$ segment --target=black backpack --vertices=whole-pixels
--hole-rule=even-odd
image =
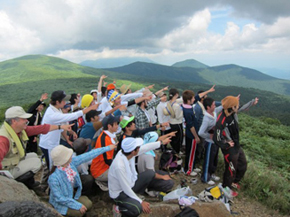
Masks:
[[[180,165],[176,162],[182,159],[180,158],[179,158],[174,150],[170,149],[165,149],[167,150],[164,150],[161,156],[160,160],[159,169],[162,170],[170,172],[171,172],[182,169],[181,168],[181,165]]]
[[[199,214],[196,212],[197,211],[189,207],[184,207],[186,208],[183,208],[181,212],[176,215],[175,217],[199,217]]]

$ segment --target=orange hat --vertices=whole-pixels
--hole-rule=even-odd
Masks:
[[[238,97],[230,96],[228,96],[223,99],[221,101],[223,108],[225,111],[226,116],[229,116],[229,114],[227,110],[228,109],[239,105],[239,101]]]
[[[113,83],[110,83],[109,85],[108,83],[107,90],[108,91],[115,89],[116,87]]]

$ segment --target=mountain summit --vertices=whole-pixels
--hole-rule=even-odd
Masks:
[[[192,59],[188,59],[183,61],[177,62],[171,66],[175,67],[184,67],[199,68],[206,68],[210,67],[196,60]]]

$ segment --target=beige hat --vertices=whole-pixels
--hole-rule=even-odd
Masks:
[[[13,118],[24,118],[26,119],[31,117],[32,115],[33,114],[26,113],[22,107],[18,106],[15,106],[8,108],[5,113],[5,117],[6,119]]]
[[[73,153],[73,150],[66,147],[62,145],[58,145],[57,147],[53,148],[50,154],[53,162],[54,167],[55,166],[62,166],[68,162],[71,157]]]
[[[149,89],[145,89],[143,92],[143,96],[146,97],[151,96],[153,94]]]
[[[122,94],[126,94],[129,89],[131,86],[131,84],[128,85],[124,84],[120,87],[120,91]]]

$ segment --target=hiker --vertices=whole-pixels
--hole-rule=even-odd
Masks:
[[[31,113],[33,115],[27,120],[29,121],[28,126],[33,126],[40,125],[42,120],[42,112],[45,107],[46,107],[46,103],[43,101],[47,99],[47,93],[43,93],[45,94],[42,94],[39,100],[30,107],[27,111],[27,113]],[[26,151],[27,153],[32,152],[37,153],[38,148],[37,141],[37,136],[31,136],[30,138],[29,136],[29,141],[27,142]]]
[[[166,93],[162,93],[164,94],[162,95],[160,103],[158,104],[156,110],[157,112],[158,122],[161,124],[165,123],[169,123],[170,117],[171,116],[168,116],[164,115],[163,110],[165,109],[167,102],[167,97]],[[165,129],[165,131],[161,131],[161,135],[166,135],[164,134],[170,133],[170,126],[167,126]]]
[[[28,118],[32,117],[32,114],[26,113],[22,107],[18,106],[14,106],[7,109],[5,113],[5,120],[3,124],[0,129],[0,170],[8,170],[16,180],[21,179],[27,187],[32,188],[36,187],[40,184],[34,181],[34,175],[40,170],[41,166],[41,161],[35,152],[27,153],[25,152],[26,144],[28,140],[28,136],[35,136],[39,134],[46,134],[52,131],[60,129],[70,130],[72,125],[50,125],[48,124],[32,126],[27,126]]]
[[[186,129],[185,138],[186,142],[185,161],[184,172],[185,170],[186,175],[195,176],[196,176],[200,169],[196,168],[197,169],[194,169],[195,163],[195,157],[197,145],[200,141],[199,137],[196,130],[197,126],[197,122],[192,106],[194,103],[195,99],[194,92],[190,90],[185,90],[182,95],[183,101],[182,108],[183,112],[183,116],[185,120]]]
[[[91,165],[92,161],[93,160],[88,160],[90,161],[84,162],[77,167],[77,171],[79,172],[82,185],[82,195],[87,195],[85,196],[91,195],[92,190],[94,183],[94,179],[90,173],[89,172],[89,166]],[[72,157],[74,158],[75,157],[83,154],[89,151],[89,147],[91,147],[92,140],[91,139],[77,138],[73,143],[73,148],[74,152]]]
[[[145,142],[140,138],[134,138],[131,137],[123,139],[121,146],[121,150],[117,154],[110,167],[108,175],[109,185],[109,196],[113,199],[122,215],[130,217],[134,217],[139,216],[142,212],[146,213],[150,213],[150,204],[142,199],[135,194],[144,194],[145,190],[148,186],[155,176],[155,172],[152,170],[148,170],[142,173],[137,174],[135,167],[135,157],[149,151],[160,147],[161,142],[157,142],[151,143],[141,146]],[[114,210],[117,210],[116,206],[114,204]]]
[[[155,170],[155,165],[156,155],[154,151],[155,150],[151,150],[138,156],[137,163],[137,167],[138,171],[136,172],[141,173],[147,171],[147,170],[151,170],[155,171],[155,173],[155,177],[154,178],[149,184],[145,192],[150,196],[156,197],[160,191],[165,193],[169,192],[172,188],[174,184],[174,182],[170,177],[168,173],[160,170],[156,171]],[[167,135],[167,137],[159,138],[158,134],[155,132],[149,132],[144,135],[144,145],[148,144],[149,143],[156,142],[157,140],[162,141],[162,144],[165,145],[170,142],[171,135]]]
[[[217,114],[221,113],[222,107],[223,106],[216,107],[216,104],[213,98],[207,97],[207,98],[203,100],[203,105],[205,109],[204,115],[201,126],[198,133],[201,137],[205,139],[205,145],[204,160],[202,172],[201,177],[201,181],[210,185],[214,185],[215,181],[219,181],[220,178],[214,174],[217,168],[219,147],[214,143],[213,138],[214,129],[216,124]]]
[[[73,150],[69,149],[64,146],[59,145],[53,148],[51,152],[51,156],[53,163],[53,167],[51,171],[51,175],[49,177],[48,182],[50,189],[50,193],[49,202],[60,214],[70,216],[83,216],[87,211],[91,209],[93,203],[85,196],[81,196],[82,189],[82,185],[81,181],[80,176],[76,168],[83,163],[91,160],[101,154],[114,149],[116,145],[111,145],[107,147],[99,148],[72,158]],[[74,193],[74,188],[76,190]]]
[[[238,117],[237,113],[240,109],[243,110],[249,108],[249,107],[258,103],[258,98],[256,98],[240,108],[239,107],[239,97],[227,96],[221,101],[223,109],[219,116],[218,116],[214,132],[213,140],[221,149],[224,156],[225,170],[223,176],[223,187],[235,188],[239,188],[239,182],[243,177],[247,169],[247,161],[243,150],[240,146]]]
[[[170,132],[177,131],[176,136],[172,138],[171,145],[174,151],[178,154],[180,154],[180,151],[183,140],[183,135],[184,137],[183,131],[183,127],[182,123],[183,119],[183,111],[180,105],[181,102],[176,102],[179,97],[179,92],[177,89],[173,88],[169,90],[169,100],[167,104],[168,105],[167,108],[169,109],[169,113],[170,121],[169,120],[170,126]]]
[[[139,138],[137,137],[142,137],[145,133],[153,131],[158,131],[156,130],[164,128],[169,125],[167,124],[169,123],[158,124],[158,125],[142,129],[140,129],[136,128],[135,119],[135,117],[134,116],[128,117],[129,116],[124,116],[120,123],[120,127],[122,128],[123,134],[120,136],[118,145],[117,150],[118,152],[121,148],[121,144],[123,139],[128,137]]]
[[[152,100],[150,102],[148,99],[144,100],[141,102],[137,103],[138,108],[137,109],[135,119],[135,123],[137,128],[142,129],[152,126],[148,112],[149,109],[158,105],[161,99],[162,98],[166,98],[163,96],[160,98],[156,98]],[[145,96],[153,98],[152,97],[152,92],[148,90],[147,92],[146,90]],[[155,94],[161,96],[159,95],[163,90],[167,90],[169,88],[167,87],[164,88],[156,92]]]
[[[90,170],[92,175],[94,178],[96,183],[100,188],[100,189],[104,191],[108,191],[108,183],[107,185],[108,179],[108,170],[112,162],[114,154],[114,150],[110,151],[100,155],[94,159],[93,159]],[[115,133],[117,132],[119,125],[118,125],[120,121],[120,116],[114,117],[116,116],[108,115],[102,121],[103,130],[96,142],[95,147],[96,148],[104,147],[109,146],[113,144],[116,144],[116,137]]]
[[[98,104],[96,104],[84,109],[73,113],[65,114],[62,113],[61,108],[63,108],[66,102],[66,100],[69,100],[70,96],[67,96],[64,91],[60,90],[56,91],[54,91],[51,95],[51,99],[50,104],[45,113],[42,120],[42,124],[50,124],[59,125],[63,123],[64,122],[75,120],[92,110],[96,110],[98,108]],[[46,165],[47,163],[47,168],[50,168],[51,164],[50,152],[54,147],[58,146],[60,142],[60,138],[62,130],[60,128],[59,130],[51,132],[47,133],[49,134],[41,135],[40,138],[39,145],[45,157]]]
[[[90,139],[94,141],[95,144],[95,142],[100,133],[98,135],[93,123],[97,123],[99,120],[99,115],[103,112],[101,111],[92,110],[87,113],[85,119],[86,119],[86,123],[82,128],[79,135],[80,138]],[[93,146],[89,145],[89,151],[93,148],[91,147]]]

